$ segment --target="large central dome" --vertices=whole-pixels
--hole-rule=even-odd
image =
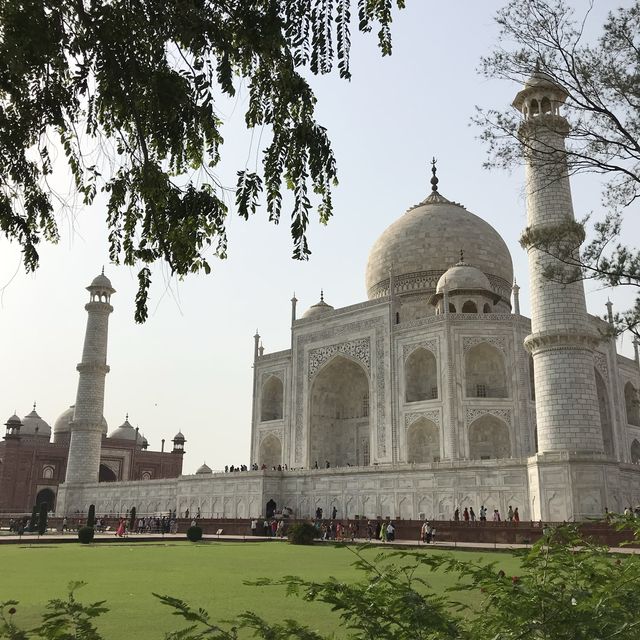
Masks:
[[[511,257],[505,242],[492,226],[457,203],[452,203],[435,191],[425,200],[408,210],[406,214],[389,226],[376,241],[369,255],[366,274],[366,283],[369,300],[389,295],[389,275],[393,272],[395,293],[400,295],[435,291],[438,280],[442,274],[459,260],[460,250],[464,251],[464,261],[476,267],[486,275],[494,292],[508,304],[513,280],[513,270]]]

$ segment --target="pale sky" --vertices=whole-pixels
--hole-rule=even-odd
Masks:
[[[126,412],[156,451],[180,429],[187,438],[184,473],[191,473],[204,462],[216,470],[227,464],[249,464],[253,336],[258,327],[266,352],[290,348],[290,297],[296,292],[299,315],[318,300],[321,287],[328,302],[337,308],[366,300],[364,277],[369,249],[385,228],[428,194],[430,157],[437,156],[440,192],[485,219],[501,233],[512,254],[515,275],[521,287],[521,312],[529,316],[527,260],[517,240],[526,222],[521,167],[510,174],[482,170],[485,151],[470,120],[476,105],[501,108],[510,103],[520,87],[502,82],[488,82],[476,73],[480,56],[489,52],[498,34],[492,17],[503,2],[409,0],[407,9],[397,14],[393,25],[394,51],[390,58],[380,58],[374,35],[353,37],[352,78],[350,84],[335,77],[314,79],[320,122],[328,129],[338,161],[340,185],[334,192],[335,216],[326,228],[314,221],[309,235],[312,255],[308,263],[292,261],[287,212],[280,226],[270,225],[262,211],[247,223],[237,218],[233,209],[229,220],[229,259],[214,264],[214,274],[189,277],[182,282],[168,281],[161,268],[156,268],[147,324],[137,326],[133,319],[137,270],[109,265],[104,218],[104,200],[60,217],[62,240],[57,246],[41,246],[41,266],[34,275],[23,272],[18,247],[0,238],[0,416],[3,422],[15,411],[23,418],[36,400],[38,413],[51,424],[74,401],[86,320],[87,286],[103,266],[117,292],[111,299],[115,310],[111,317],[104,415],[111,431],[124,421]],[[236,106],[228,105],[223,165],[218,172],[225,184],[233,185],[237,169],[255,166],[259,131],[253,137],[243,130],[244,91]],[[598,177],[572,179],[575,216],[602,215]],[[606,291],[586,282],[589,311],[602,316],[608,295],[619,310],[630,303],[631,291]],[[594,29],[602,23],[605,13],[619,4],[597,0],[592,16]],[[631,244],[640,234],[640,222],[629,220],[622,239]],[[631,340],[626,336],[618,346],[621,353],[632,357]]]

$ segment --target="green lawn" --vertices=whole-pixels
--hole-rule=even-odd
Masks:
[[[304,602],[298,598],[286,597],[281,587],[254,587],[243,585],[244,581],[266,576],[275,578],[285,575],[298,575],[307,579],[321,580],[331,576],[344,581],[356,581],[359,575],[351,565],[355,557],[348,549],[323,546],[302,547],[278,543],[128,543],[85,546],[78,544],[50,545],[0,545],[0,600],[14,599],[20,601],[15,622],[24,627],[37,622],[47,600],[53,597],[64,597],[68,582],[81,580],[89,583],[78,594],[82,601],[106,600],[110,611],[100,619],[99,628],[108,640],[119,638],[161,639],[165,631],[185,626],[152,596],[152,592],[171,595],[207,609],[215,620],[227,619],[244,610],[252,610],[272,621],[291,618],[303,621],[315,629],[326,632],[336,628],[337,617],[324,604]],[[455,552],[458,557],[472,559],[481,557],[494,561],[509,574],[516,571],[519,561],[506,553]],[[432,573],[427,577],[435,588],[441,589],[454,583],[456,578],[450,574]],[[424,553],[441,553],[429,547]],[[373,558],[375,551],[367,551]]]

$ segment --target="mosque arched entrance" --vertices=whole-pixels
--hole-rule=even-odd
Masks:
[[[316,376],[311,387],[309,441],[309,466],[313,466],[317,461],[319,467],[324,467],[328,461],[332,467],[353,466],[369,466],[370,459],[369,379],[363,367],[355,361],[342,356],[336,356],[325,365]]]
[[[99,469],[99,477],[98,482],[117,482],[117,477],[114,471],[104,464],[100,464]]]
[[[36,505],[41,506],[39,505],[46,504],[47,506],[47,511],[53,511],[55,507],[56,496],[54,492],[50,489],[44,488],[37,493],[36,500]]]

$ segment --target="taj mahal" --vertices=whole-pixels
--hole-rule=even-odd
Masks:
[[[617,354],[610,307],[608,321],[587,313],[583,282],[559,283],[545,277],[556,258],[527,243],[532,318],[522,316],[510,253],[497,230],[453,199],[453,187],[440,188],[434,162],[429,196],[406,211],[382,233],[370,251],[365,274],[368,300],[335,309],[321,296],[319,302],[299,315],[295,296],[291,302],[291,345],[284,351],[265,353],[256,332],[254,343],[250,472],[214,473],[204,465],[192,476],[98,483],[107,355],[107,329],[114,289],[106,276],[98,276],[89,287],[88,322],[70,439],[66,476],[57,493],[56,513],[84,511],[93,503],[98,512],[122,512],[134,505],[139,513],[199,511],[206,517],[244,518],[264,515],[267,501],[289,507],[297,518],[312,516],[318,508],[352,518],[450,519],[455,509],[482,505],[505,512],[508,505],[519,508],[522,520],[579,520],[640,503],[640,366],[637,340],[634,360]],[[560,110],[566,96],[564,90],[536,71],[512,103],[523,114],[520,135],[525,141],[527,225],[525,238],[575,219],[564,152],[569,125]],[[551,169],[547,160],[550,148],[556,156]]]

